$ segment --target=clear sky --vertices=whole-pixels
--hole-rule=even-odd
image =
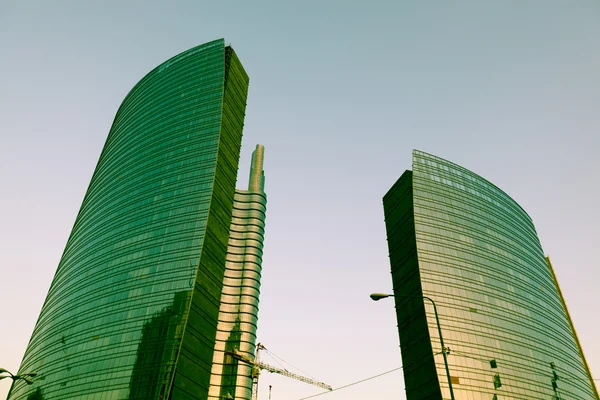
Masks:
[[[511,195],[532,216],[545,251],[550,255],[593,374],[600,379],[599,309],[599,243],[600,95],[600,2],[589,0],[328,1],[324,0],[281,1],[30,1],[0,0],[0,277],[1,314],[0,367],[17,370],[118,106],[132,86],[155,66],[185,49],[222,37],[234,47],[251,78],[238,186],[246,186],[250,154],[256,143],[264,143],[268,212],[258,337],[267,348],[314,377],[336,387],[401,366],[393,301],[371,302],[370,292],[392,290],[381,197],[410,164],[412,149],[417,148],[445,158],[482,175]],[[405,399],[401,370],[366,383],[319,397],[324,400]],[[322,390],[265,371],[261,377],[260,399],[267,399],[268,385],[272,385],[272,400],[296,400]],[[0,397],[8,392],[9,381],[0,381]],[[277,365],[266,354],[263,361]]]

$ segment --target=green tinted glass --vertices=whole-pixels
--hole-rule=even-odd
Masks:
[[[210,366],[202,367],[201,362],[212,358],[232,207],[248,83],[248,78],[232,50],[217,40],[179,54],[151,71],[128,94],[117,113],[23,360],[20,370],[39,372],[34,385],[15,384],[10,399],[23,399],[36,391],[49,399],[141,399],[167,397],[172,389],[185,387],[193,395],[208,391]],[[194,385],[184,383],[192,374],[195,378]],[[197,362],[201,367],[190,369],[190,362]]]

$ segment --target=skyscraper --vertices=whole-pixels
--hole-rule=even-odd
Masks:
[[[252,366],[239,361],[227,353],[236,351],[253,360],[255,351],[259,295],[266,210],[266,196],[264,192],[264,174],[263,170],[264,146],[258,145],[253,153],[248,186],[248,190],[236,190],[235,194],[226,266],[217,331],[215,350],[213,361],[209,399],[219,400],[224,399],[249,400],[252,394]]]
[[[456,400],[511,399],[599,399],[596,389],[551,265],[545,257],[531,219],[517,203],[490,182],[458,165],[420,151],[414,151],[412,170],[406,171],[383,198],[384,208],[407,400],[450,399],[449,380]],[[431,304],[423,302],[422,295],[431,298],[437,306],[445,348],[441,349],[436,320]],[[447,353],[450,376],[445,373],[442,351]]]
[[[15,384],[9,399],[26,399],[31,393],[51,399],[206,399],[208,395],[228,246],[241,141],[249,79],[234,51],[220,39],[183,52],[160,65],[145,76],[129,93],[118,110],[19,370],[38,372],[34,385]]]

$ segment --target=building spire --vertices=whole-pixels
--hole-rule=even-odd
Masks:
[[[263,167],[264,155],[264,146],[258,143],[255,150],[253,151],[251,164],[249,181],[248,188],[248,192],[264,192],[264,182],[265,180]]]

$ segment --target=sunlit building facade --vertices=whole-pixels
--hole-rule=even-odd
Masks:
[[[204,399],[208,398],[228,251],[231,244],[230,229],[237,218],[234,198],[249,79],[234,51],[220,39],[188,50],[163,63],[146,75],[129,93],[118,110],[19,370],[38,372],[34,385],[17,382],[8,398],[13,399]]]
[[[413,151],[412,170],[404,173],[384,197],[384,208],[407,400],[451,399],[450,383],[456,400],[529,399],[598,400],[597,392],[550,262],[545,257],[531,219],[523,209],[505,193],[483,178],[455,164],[420,151]],[[441,348],[433,307],[421,297],[430,297],[437,306],[445,348]],[[442,351],[446,351],[450,377],[446,372]]]
[[[213,360],[211,382],[208,398],[212,400],[230,399],[241,400],[250,400],[252,396],[252,366],[231,356],[234,351],[253,360],[255,353],[259,297],[266,212],[266,195],[264,191],[264,173],[263,169],[264,149],[263,145],[257,145],[252,157],[248,190],[236,190],[235,195],[226,264]]]

